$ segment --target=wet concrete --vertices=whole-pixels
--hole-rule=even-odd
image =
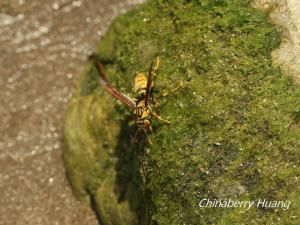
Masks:
[[[0,132],[0,225],[76,225],[83,224],[94,225],[98,224],[95,216],[88,206],[83,205],[74,198],[66,178],[61,155],[60,137],[63,121],[71,93],[77,79],[84,66],[87,57],[92,51],[114,17],[143,0],[61,0],[49,1],[27,0],[0,0],[0,119],[1,123]]]

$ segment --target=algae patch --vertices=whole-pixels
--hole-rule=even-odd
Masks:
[[[282,75],[279,69],[272,66],[271,51],[279,45],[279,33],[268,21],[266,15],[252,8],[249,1],[235,0],[177,1],[154,0],[140,6],[126,14],[116,19],[97,49],[97,55],[105,62],[110,81],[122,92],[132,93],[133,79],[137,71],[147,72],[151,60],[157,56],[161,57],[161,65],[155,80],[153,96],[160,104],[157,110],[159,114],[172,122],[170,127],[153,120],[153,131],[151,135],[154,145],[146,147],[143,140],[137,145],[133,146],[129,144],[132,117],[126,107],[116,102],[99,87],[96,70],[90,63],[72,99],[64,130],[64,139],[66,147],[64,154],[68,174],[76,194],[83,199],[90,199],[104,224],[157,224],[161,225],[186,224],[233,224],[237,223],[252,224],[299,224],[298,213],[300,209],[299,189],[300,137],[299,119],[300,89],[287,77]],[[241,208],[215,209],[199,207],[199,201],[203,198],[230,198],[242,200],[254,200],[266,198],[272,200],[291,200],[291,206],[289,210],[254,208],[245,211]],[[183,89],[164,98],[160,98],[161,94],[179,85],[183,84]]]

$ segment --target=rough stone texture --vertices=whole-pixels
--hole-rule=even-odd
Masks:
[[[133,118],[126,107],[118,103],[100,87],[97,71],[92,61],[88,63],[72,99],[64,130],[64,157],[69,178],[78,197],[92,204],[98,213],[98,218],[106,224],[143,224],[159,225],[194,224],[299,224],[300,197],[300,151],[300,90],[288,76],[283,75],[279,69],[272,66],[271,52],[278,47],[280,38],[276,28],[268,22],[267,15],[251,7],[251,1],[239,0],[175,1],[153,0],[116,19],[97,49],[97,55],[105,64],[109,79],[119,90],[133,96],[132,89],[135,72],[147,72],[150,62],[160,55],[161,63],[152,93],[154,100],[160,104],[155,109],[159,115],[170,120],[172,124],[168,126],[153,119],[152,146],[146,145],[145,136],[140,135],[138,144],[130,145],[130,136],[135,130],[130,122]],[[198,201],[203,198],[225,198],[256,201],[260,199],[291,201],[290,209],[254,207],[249,210],[242,208],[199,208]],[[177,91],[163,98],[163,93],[179,85],[183,87]]]
[[[83,68],[87,58],[114,17],[141,1],[123,0],[48,0],[44,1],[36,0],[0,0],[0,123],[0,225],[97,225],[98,221],[89,206],[83,204],[75,199],[67,181],[61,155],[61,130],[67,106],[74,84]]]
[[[300,0],[254,0],[254,5],[260,9],[271,12],[270,17],[273,22],[282,29],[281,44],[279,48],[275,50],[272,55],[274,63],[282,68],[285,73],[294,77],[297,83],[300,83]]]

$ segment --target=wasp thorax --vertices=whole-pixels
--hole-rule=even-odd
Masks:
[[[149,101],[150,92],[153,85],[151,77],[155,75],[158,68],[159,62],[159,58],[157,58],[155,67],[152,62],[150,68],[147,78],[144,73],[136,73],[135,80],[135,84],[133,89],[136,94],[135,98],[133,99],[120,92],[107,81],[107,77],[105,73],[104,66],[101,62],[97,60],[96,63],[97,69],[99,73],[100,77],[100,83],[105,90],[109,93],[115,98],[119,100],[124,104],[129,107],[134,114],[137,127],[138,127],[137,132],[133,138],[134,140],[139,130],[143,130],[147,135],[151,130],[151,117],[155,117],[160,120],[166,123],[171,123],[168,121],[163,119],[154,112],[152,110],[151,106],[148,101]],[[148,137],[147,136],[148,144],[153,144]]]
[[[146,92],[147,83],[147,79],[145,75],[142,73],[137,73],[135,79],[135,83],[134,90],[137,94],[139,96],[144,96]]]

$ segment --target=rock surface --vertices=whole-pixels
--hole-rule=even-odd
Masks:
[[[161,60],[152,95],[159,106],[155,108],[158,114],[172,122],[168,127],[153,118],[152,146],[147,145],[144,136],[140,135],[138,144],[130,145],[130,136],[136,130],[130,124],[133,119],[127,108],[117,102],[100,87],[97,71],[93,62],[89,62],[71,101],[70,108],[64,128],[64,157],[69,178],[78,197],[91,204],[98,213],[98,219],[105,224],[151,224],[155,225],[192,224],[299,224],[300,196],[299,174],[300,152],[300,129],[299,124],[300,90],[288,76],[282,75],[279,69],[272,66],[271,52],[279,46],[279,33],[268,21],[267,15],[252,8],[249,1],[240,0],[200,1],[167,1],[153,0],[116,19],[97,49],[97,55],[105,64],[110,80],[120,91],[131,94],[135,72],[146,72],[151,61],[158,55]],[[291,201],[290,209],[253,207],[248,210],[244,208],[199,208],[199,201],[204,198],[215,199],[254,200],[264,199],[278,201]],[[178,86],[182,88],[164,98],[163,93]]]
[[[272,21],[282,29],[281,43],[280,47],[273,52],[273,60],[275,65],[279,65],[284,71],[285,73],[294,77],[297,83],[300,83],[300,2],[297,0],[255,0],[254,5],[260,9],[271,12],[270,16]]]

